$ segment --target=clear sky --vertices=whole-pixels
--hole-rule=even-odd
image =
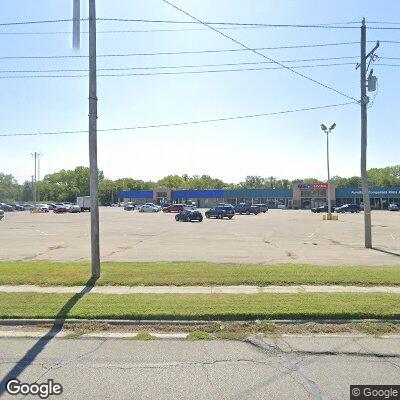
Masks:
[[[156,180],[168,174],[209,174],[227,181],[239,182],[247,175],[275,176],[279,178],[325,177],[325,138],[320,129],[321,122],[338,124],[331,138],[331,174],[345,176],[359,175],[360,143],[360,110],[357,104],[329,109],[189,126],[102,133],[98,137],[98,166],[111,179],[124,176]],[[98,77],[98,129],[209,119],[261,113],[348,102],[346,98],[302,78],[286,70],[262,70],[256,71],[150,76]],[[303,24],[360,21],[363,16],[370,21],[400,22],[400,2],[393,0],[336,0],[332,2],[317,0],[173,0],[177,5],[203,20],[284,24]],[[87,129],[88,78],[0,79],[2,97],[0,133],[22,133]],[[194,28],[190,25],[98,21],[98,54],[182,51],[241,48],[215,32],[205,30],[154,32],[100,33],[106,30],[149,30]],[[88,164],[87,133],[55,136],[0,137],[0,172],[11,173],[19,180],[29,180],[33,170],[32,151],[42,152],[41,175],[61,169]],[[369,131],[368,168],[400,164],[400,137],[398,127],[400,67],[379,67],[379,63],[400,64],[400,60],[381,60],[373,65],[380,85],[373,105],[369,110]],[[82,34],[82,47],[78,52],[71,49],[71,34],[10,35],[5,33],[69,31],[73,27],[69,21],[64,23],[0,27],[0,56],[87,54],[87,34]],[[252,47],[269,47],[359,41],[360,29],[263,28],[223,30],[229,35]],[[98,68],[128,68],[267,61],[252,52],[222,52],[216,53],[98,58]],[[97,18],[166,19],[189,21],[188,17],[159,0],[97,0]],[[72,18],[72,0],[16,0],[4,2],[0,22]],[[297,70],[359,99],[359,73],[354,64]],[[269,57],[279,60],[360,56],[359,44],[351,45],[262,51]],[[0,70],[87,69],[87,58],[61,59],[0,60]],[[400,30],[367,30],[368,40],[400,40]],[[378,53],[380,57],[400,57],[400,44],[382,43]],[[82,0],[82,17],[87,18],[88,1]],[[328,62],[356,62],[355,58]],[[82,22],[82,30],[87,32],[87,22]],[[204,67],[191,70],[211,69]]]

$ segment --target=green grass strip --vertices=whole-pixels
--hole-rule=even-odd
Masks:
[[[145,285],[175,285],[179,286],[194,285],[202,286],[223,285],[287,285],[294,284],[301,285],[312,284],[319,285],[400,286],[400,266],[327,266],[292,264],[265,265],[253,264],[220,264],[204,262],[180,262],[122,263],[102,263],[101,278],[97,281],[96,285],[124,285],[128,286]],[[55,286],[60,285],[69,286],[86,284],[90,276],[90,268],[88,263],[17,262],[0,262],[0,285],[17,285],[28,284],[46,286]]]
[[[400,318],[400,295],[392,294],[265,294],[243,295],[156,295],[150,294],[140,295],[136,294],[132,295],[79,294],[75,295],[60,294],[16,293],[0,293],[0,318],[59,318],[63,317],[76,318],[120,319],[202,319],[219,320],[230,319],[245,320],[249,319],[322,318]]]

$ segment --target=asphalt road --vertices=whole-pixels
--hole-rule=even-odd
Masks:
[[[246,263],[288,263],[381,265],[388,264],[398,264],[400,259],[400,212],[376,211],[372,213],[374,249],[364,249],[363,214],[339,214],[339,221],[322,221],[322,215],[303,210],[273,210],[257,215],[237,215],[231,220],[204,219],[202,223],[175,222],[175,214],[127,212],[120,208],[100,207],[100,240],[102,261],[200,261]],[[5,220],[0,222],[0,260],[28,260],[81,261],[90,259],[89,213],[75,214],[31,214],[27,212],[7,213]]]
[[[254,339],[253,343],[226,341],[204,341],[192,342],[171,340],[144,342],[120,339],[63,339],[55,338],[48,340],[5,338],[0,339],[0,374],[2,378],[12,370],[14,376],[25,382],[44,382],[49,378],[63,385],[63,394],[58,398],[73,399],[208,399],[297,399],[349,399],[349,384],[399,384],[400,370],[400,338],[320,337],[298,337],[280,339]],[[18,399],[5,393],[3,398]]]

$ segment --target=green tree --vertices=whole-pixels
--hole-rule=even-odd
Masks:
[[[11,175],[9,174],[7,175],[3,173],[0,173],[0,202],[11,202],[19,199],[19,187],[18,183],[15,178]]]
[[[156,185],[159,186],[164,186],[170,189],[185,189],[188,187],[187,182],[184,178],[178,175],[169,175],[157,181]]]

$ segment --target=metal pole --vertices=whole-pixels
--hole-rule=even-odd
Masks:
[[[37,163],[38,153],[36,152],[32,153],[31,154],[34,159],[34,173],[32,181],[33,187],[33,201],[35,206],[36,206],[37,198],[37,185],[36,187],[37,181]]]
[[[31,178],[32,194],[32,199],[34,202],[35,197],[34,190],[34,175],[32,175]]]
[[[361,29],[361,49],[360,72],[361,100],[361,174],[364,210],[365,245],[366,248],[372,248],[371,216],[369,192],[368,184],[367,167],[366,163],[367,159],[367,110],[368,98],[366,92],[366,30],[365,19],[363,19]]]
[[[41,182],[40,181],[40,160],[43,154],[39,153],[37,155],[37,181]],[[36,193],[37,201],[41,202],[40,201],[40,192],[37,188],[36,190]],[[37,185],[35,186],[37,187]]]
[[[327,131],[326,136],[327,134],[327,167],[328,181],[328,185],[327,189],[328,193],[327,192],[328,208],[328,214],[330,218],[331,216],[331,192],[330,177],[330,173],[329,154],[329,135],[330,131]]]
[[[89,0],[89,147],[90,173],[91,221],[91,272],[93,278],[100,278],[100,257],[99,234],[99,216],[98,193],[98,177],[97,154],[97,94],[96,49],[96,13],[95,0]]]
[[[80,0],[73,0],[73,48],[75,49],[79,49],[80,47]]]

